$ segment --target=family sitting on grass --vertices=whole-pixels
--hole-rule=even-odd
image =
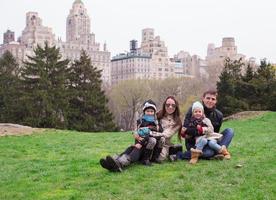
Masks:
[[[151,163],[157,163],[161,164],[164,160],[169,159],[170,161],[183,160],[190,160],[189,162],[193,164],[197,163],[199,158],[209,159],[213,158],[220,159],[230,159],[231,157],[228,148],[234,135],[233,129],[228,128],[219,133],[220,128],[222,124],[223,116],[221,112],[216,108],[217,98],[217,92],[210,90],[204,93],[202,97],[202,103],[198,101],[193,103],[193,104],[186,114],[183,126],[180,117],[180,112],[179,105],[176,99],[172,96],[167,97],[162,106],[162,109],[156,113],[156,104],[151,100],[146,101],[143,106],[143,114],[141,118],[137,120],[137,129],[133,132],[133,136],[135,139],[135,144],[128,147],[120,155],[110,156],[100,159],[101,166],[106,169],[113,172],[120,172],[129,165],[138,161],[147,166],[151,166]],[[175,147],[171,142],[171,139],[177,132],[179,140],[185,139],[185,145],[187,150],[185,152],[179,151],[179,147]]]

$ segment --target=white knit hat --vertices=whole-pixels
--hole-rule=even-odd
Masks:
[[[150,108],[154,109],[155,113],[156,111],[156,107],[155,103],[151,100],[149,100],[145,102],[143,108],[143,113],[146,109]]]
[[[196,108],[201,109],[204,113],[204,108],[202,104],[198,101],[197,101],[193,103],[192,107],[192,111],[193,113]]]

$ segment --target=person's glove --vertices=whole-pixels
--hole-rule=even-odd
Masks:
[[[147,127],[141,127],[143,128],[139,128],[137,132],[139,136],[144,138],[149,136],[150,134],[150,129]]]
[[[203,129],[201,125],[197,125],[197,128],[198,134],[202,135],[203,133]]]

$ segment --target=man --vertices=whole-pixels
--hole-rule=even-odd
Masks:
[[[211,122],[214,128],[214,132],[219,133],[221,125],[222,125],[223,118],[223,114],[217,109],[216,110],[217,96],[217,92],[213,90],[207,90],[203,95],[202,99],[202,103],[204,107],[204,111],[205,115]],[[196,129],[186,129],[186,133],[191,136],[192,136],[192,139],[185,138],[185,143],[187,151],[183,154],[178,156],[181,158],[185,159],[189,159],[191,158],[191,154],[190,149],[194,147],[195,146],[195,142],[194,137],[199,136],[198,130]],[[218,143],[220,145],[224,145],[228,148],[234,135],[234,133],[233,129],[229,128],[227,128],[220,133],[223,135],[222,138]],[[211,149],[207,144],[203,149],[203,153],[201,157],[204,158],[208,159],[214,156],[215,156],[215,151]],[[185,128],[187,128],[190,120],[192,116],[192,108],[190,108],[186,114],[183,126]],[[219,156],[216,157],[220,157],[220,154]]]

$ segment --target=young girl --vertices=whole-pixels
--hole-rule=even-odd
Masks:
[[[198,101],[193,103],[192,108],[192,117],[190,121],[189,126],[187,129],[196,129],[198,134],[195,138],[196,141],[195,148],[191,148],[191,158],[190,163],[193,164],[197,163],[199,157],[202,153],[202,150],[207,143],[208,143],[209,146],[220,154],[222,154],[226,159],[230,159],[230,154],[227,150],[225,146],[220,146],[216,141],[222,137],[222,135],[214,132],[214,129],[211,122],[206,116],[205,118],[203,105],[199,102]],[[187,138],[192,137],[187,134],[187,132],[184,127],[182,137],[183,137]]]

